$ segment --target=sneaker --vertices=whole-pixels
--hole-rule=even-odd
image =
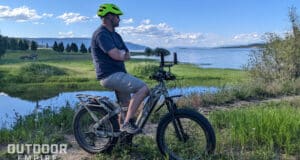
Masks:
[[[131,122],[127,122],[125,123],[124,123],[120,130],[123,132],[128,132],[126,133],[134,134],[138,133],[140,129],[133,123]]]

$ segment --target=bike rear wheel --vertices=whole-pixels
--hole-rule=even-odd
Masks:
[[[169,113],[163,117],[158,126],[156,139],[160,152],[165,156],[170,159],[204,159],[209,154],[213,153],[215,148],[216,142],[214,130],[207,119],[199,113],[189,109],[177,109],[174,114]]]
[[[117,119],[117,115],[111,118],[106,122],[95,130],[93,127],[95,123],[88,111],[84,108],[83,108],[78,111],[74,117],[73,124],[73,129],[75,138],[81,148],[90,153],[101,153],[110,152],[113,147],[116,143],[119,137],[115,137],[111,134],[119,131],[119,127]],[[107,113],[105,110],[99,107],[92,106],[88,106],[91,111],[100,119],[104,117]],[[102,133],[101,135],[97,134],[98,133]]]

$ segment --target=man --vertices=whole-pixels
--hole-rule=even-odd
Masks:
[[[119,104],[123,107],[128,107],[127,114],[123,124],[119,130],[132,134],[136,133],[139,131],[137,126],[134,124],[132,119],[138,107],[149,92],[147,85],[142,81],[135,77],[128,74],[127,73],[124,62],[125,61],[130,59],[129,51],[121,37],[116,31],[115,33],[115,27],[119,26],[120,19],[119,16],[123,14],[121,10],[114,4],[102,4],[98,11],[98,16],[101,17],[102,24],[93,34],[91,47],[92,51],[93,62],[96,70],[97,79],[100,80],[100,84],[106,88],[114,90],[116,94]],[[131,98],[131,93],[133,95]],[[120,120],[120,114],[119,117]]]

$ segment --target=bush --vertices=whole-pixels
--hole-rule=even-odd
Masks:
[[[38,63],[30,63],[30,64],[23,66],[20,70],[21,74],[22,74],[26,73],[24,74],[41,75],[51,76],[54,75],[65,75],[66,73],[65,71],[57,67],[52,66],[44,64]]]
[[[146,77],[148,78],[151,75],[160,68],[155,64],[151,63],[147,63],[143,62],[141,63],[139,63],[133,64],[132,74],[137,75],[135,76]]]
[[[266,45],[257,51],[253,51],[253,52],[249,61],[247,68],[250,72],[251,76],[255,81],[259,80],[265,83],[271,83],[275,81],[283,81],[295,79],[300,77],[300,27],[298,23],[296,18],[297,16],[295,11],[292,7],[290,14],[290,18],[293,28],[293,34],[287,34],[286,37],[282,38],[277,35],[273,33],[266,34],[267,41]]]

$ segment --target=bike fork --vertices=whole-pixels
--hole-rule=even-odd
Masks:
[[[177,118],[173,118],[173,124],[177,138],[181,141],[186,142],[188,138],[186,132],[185,134],[181,123],[179,119]]]
[[[176,135],[179,140],[182,141],[186,142],[188,138],[187,134],[185,133],[184,132],[182,125],[179,118],[176,118],[175,115],[174,116],[176,109],[177,111],[177,106],[174,104],[172,100],[169,100],[167,103],[167,104],[169,111],[172,115],[172,120],[173,126],[175,130]]]

